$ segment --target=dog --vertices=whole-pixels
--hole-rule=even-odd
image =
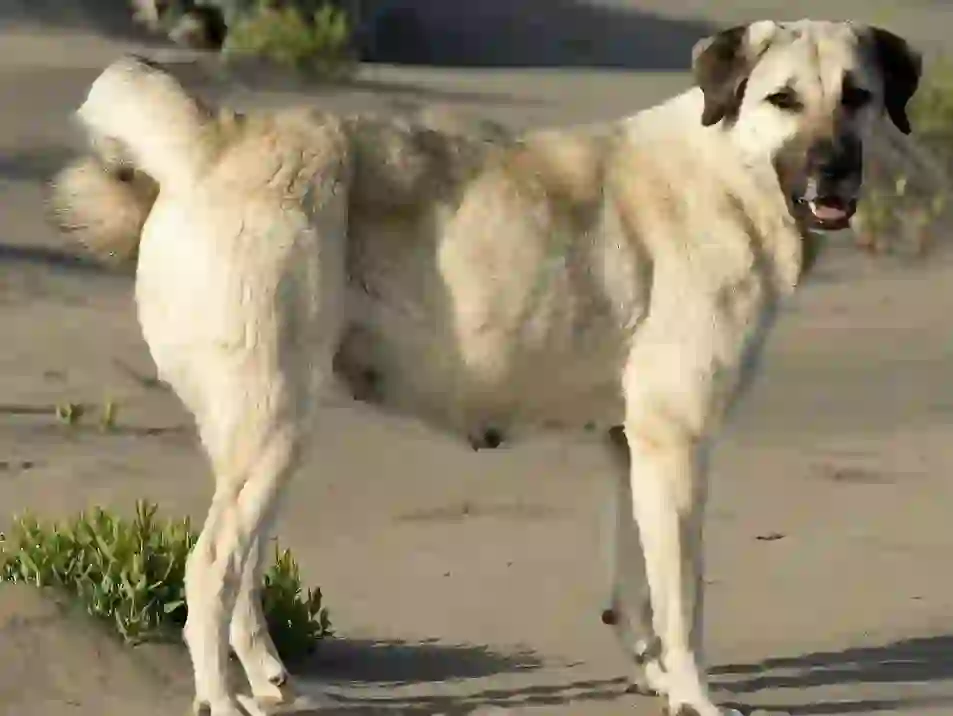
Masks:
[[[879,120],[910,134],[907,106],[919,84],[922,58],[904,39],[882,28],[806,20],[795,22],[762,21],[727,29],[697,43],[691,59],[695,86],[663,103],[610,124],[518,134],[479,128],[450,131],[436,123],[371,116],[344,117],[302,108],[243,115],[204,106],[162,68],[137,56],[122,57],[100,73],[77,112],[94,151],[55,180],[50,198],[59,222],[103,256],[137,256],[135,294],[141,328],[160,376],[191,411],[215,477],[215,494],[185,575],[189,617],[183,634],[194,666],[196,713],[236,716],[244,713],[224,674],[231,645],[259,703],[282,702],[294,691],[268,633],[258,600],[263,537],[275,523],[279,494],[301,461],[309,433],[330,418],[327,408],[351,399],[424,422],[482,449],[517,442],[539,430],[598,428],[615,458],[614,544],[636,535],[643,559],[615,561],[603,622],[612,625],[633,661],[636,686],[660,695],[670,714],[701,716],[724,714],[709,695],[702,651],[702,523],[707,491],[707,456],[720,426],[752,377],[775,314],[811,268],[827,232],[848,228],[861,193],[863,143]],[[622,573],[647,584],[645,600],[631,604],[618,586]],[[129,202],[120,226],[109,227],[116,202]]]

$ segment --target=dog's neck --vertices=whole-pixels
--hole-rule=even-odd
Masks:
[[[633,134],[647,133],[646,141],[689,143],[696,162],[696,170],[714,177],[713,187],[731,192],[727,202],[738,206],[745,217],[749,233],[773,268],[778,292],[783,295],[792,293],[812,266],[818,252],[820,238],[802,228],[791,213],[788,201],[780,187],[772,157],[746,151],[731,139],[730,129],[717,125],[705,128],[700,121],[704,101],[699,89],[693,88],[643,113],[647,121],[638,120],[633,126]]]

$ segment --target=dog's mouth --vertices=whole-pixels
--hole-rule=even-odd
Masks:
[[[798,198],[795,203],[808,228],[825,231],[836,231],[848,228],[857,208],[857,199],[845,199],[834,196],[816,196],[812,198]]]

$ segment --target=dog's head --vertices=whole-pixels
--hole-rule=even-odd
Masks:
[[[763,21],[732,28],[697,43],[693,53],[693,72],[704,97],[701,124],[723,128],[746,156],[756,160],[769,159],[776,170],[779,184],[796,218],[807,228],[827,230],[846,229],[855,210],[861,186],[863,142],[878,115],[884,112],[902,133],[911,133],[906,107],[918,87],[921,71],[921,57],[900,37],[880,28],[807,20],[788,23]]]

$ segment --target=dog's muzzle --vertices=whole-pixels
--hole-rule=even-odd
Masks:
[[[838,142],[828,141],[819,143],[812,148],[808,157],[808,175],[803,192],[792,198],[800,219],[808,228],[827,231],[834,231],[848,228],[857,206],[862,174],[862,152],[860,142],[850,138],[841,138]]]
[[[807,224],[809,228],[830,231],[842,230],[848,228],[857,208],[857,201],[856,197],[846,198],[830,195],[814,194],[813,196],[806,196],[795,199],[795,203],[801,213],[801,217]]]

